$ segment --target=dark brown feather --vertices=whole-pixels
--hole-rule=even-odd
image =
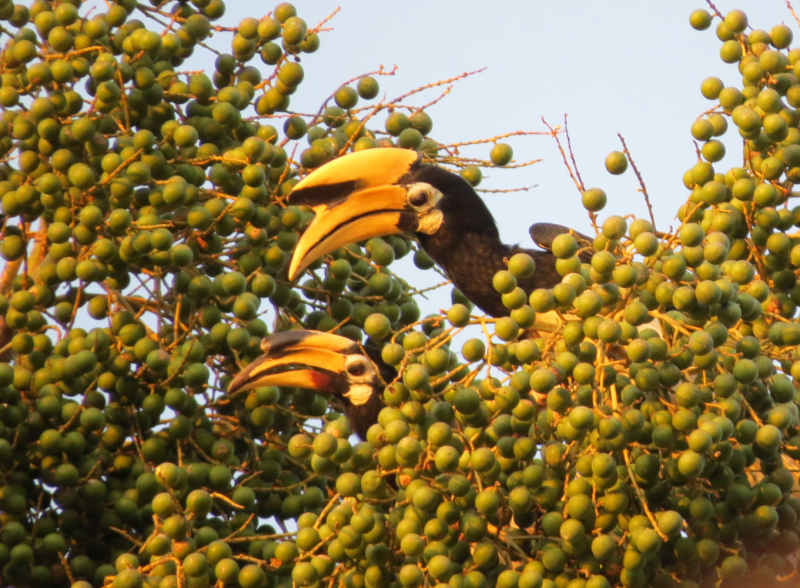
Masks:
[[[362,440],[366,440],[368,430],[372,425],[378,421],[378,415],[384,406],[383,397],[383,389],[375,391],[367,403],[360,405],[355,405],[346,401],[344,411],[350,423],[352,429]]]
[[[572,234],[578,242],[581,249],[578,255],[582,262],[589,263],[594,252],[590,249],[585,248],[592,248],[593,238],[565,226],[552,223],[536,223],[529,228],[529,234],[536,245],[549,252],[552,252],[552,244],[554,239],[561,234]]]
[[[537,244],[547,250],[541,251],[506,245],[501,242],[496,223],[487,206],[470,185],[460,176],[435,166],[425,165],[418,169],[411,180],[429,183],[443,193],[438,205],[443,214],[443,221],[437,232],[431,235],[417,233],[421,246],[442,269],[457,288],[474,304],[488,314],[495,317],[508,315],[510,311],[502,304],[501,295],[493,289],[492,280],[496,272],[507,269],[507,260],[516,253],[523,252],[531,256],[537,265],[534,276],[519,281],[519,286],[529,293],[538,288],[551,288],[562,281],[555,267],[556,259],[549,250],[556,235],[569,231],[568,227],[547,223],[536,224],[531,229],[531,234]],[[591,244],[591,238],[576,232],[583,247]],[[581,261],[588,261],[591,257],[591,250],[580,254]]]

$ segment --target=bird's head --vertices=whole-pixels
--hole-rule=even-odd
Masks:
[[[463,178],[435,165],[423,164],[420,154],[410,150],[394,148],[375,148],[347,154],[324,165],[307,176],[295,186],[290,196],[291,204],[307,205],[315,211],[316,216],[299,240],[290,264],[289,278],[293,280],[316,259],[342,246],[371,238],[406,232],[432,236],[452,225],[452,230],[466,233],[483,232],[497,236],[497,230],[493,217],[483,201]]]
[[[264,354],[249,364],[232,381],[228,390],[229,395],[263,386],[290,386],[312,389],[342,398],[346,403],[357,407],[371,402],[375,394],[383,388],[376,367],[370,359],[364,355],[360,346],[353,341],[344,337],[318,331],[294,330],[274,334],[265,338],[262,344]]]

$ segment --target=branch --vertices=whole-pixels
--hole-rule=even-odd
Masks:
[[[482,72],[486,70],[486,66],[477,70],[466,72],[453,77],[424,85],[408,92],[396,98],[389,102],[390,105],[398,103],[404,99],[417,93],[424,91],[424,90],[448,84]]]
[[[564,129],[567,141],[568,149],[570,157],[575,173],[582,188],[584,188],[584,184],[578,169],[577,163],[575,159],[571,145],[571,141],[568,129],[568,116],[565,112],[564,119]]]
[[[336,7],[331,13],[320,21],[315,27],[308,31],[310,33],[317,33],[323,30],[323,25],[333,18],[341,9],[341,7]],[[330,30],[329,28],[324,30]]]
[[[560,127],[552,128],[542,116],[542,121],[549,130],[552,137],[556,140],[557,146],[570,176],[581,196],[585,190],[577,178],[568,160],[565,152],[558,137],[558,133],[560,132]]]
[[[538,187],[538,185],[534,185],[530,186],[517,188],[505,189],[475,189],[476,192],[487,193],[505,193],[522,192],[526,192],[530,190]]]
[[[618,137],[619,137],[623,146],[623,151],[628,159],[641,187],[640,190],[643,194],[654,229],[656,226],[653,210],[645,184],[641,175],[628,149],[625,141],[622,135],[618,133]]]

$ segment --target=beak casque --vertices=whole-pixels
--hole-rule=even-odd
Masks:
[[[396,148],[375,148],[347,154],[324,165],[307,176],[295,186],[290,196],[291,204],[307,205],[315,211],[316,216],[299,240],[290,264],[288,276],[292,281],[316,259],[342,246],[372,238],[413,230],[414,217],[406,208],[406,190],[402,181],[421,163],[421,156],[414,151]]]
[[[347,338],[332,334],[313,331],[287,331],[271,335],[263,340],[262,347],[265,353],[247,366],[232,381],[228,390],[229,395],[263,386],[290,386],[314,389],[336,395],[343,395],[349,390],[349,383],[345,375],[345,363],[348,355],[361,352],[358,344]]]

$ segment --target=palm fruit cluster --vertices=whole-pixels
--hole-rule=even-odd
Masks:
[[[289,102],[305,76],[301,63],[320,47],[320,34],[284,2],[264,17],[224,27],[222,0],[153,3],[113,2],[89,12],[76,1],[0,2],[3,35],[0,131],[2,224],[0,302],[0,585],[136,588],[186,586],[401,588],[549,588],[790,586],[796,579],[800,502],[794,495],[799,458],[797,322],[800,212],[787,206],[800,170],[798,54],[787,26],[749,32],[743,12],[717,15],[722,61],[740,65],[741,89],[710,78],[700,88],[714,107],[690,126],[703,158],[683,176],[689,195],[674,233],[658,232],[649,220],[598,216],[608,197],[599,187],[582,190],[582,202],[599,228],[590,265],[576,257],[581,244],[566,234],[553,243],[563,283],[527,294],[515,282],[536,270],[529,256],[515,255],[493,281],[510,313],[501,319],[483,318],[457,290],[448,311],[421,318],[418,293],[389,267],[410,253],[420,269],[434,265],[410,238],[394,236],[344,248],[312,266],[298,285],[286,280],[287,261],[313,213],[285,202],[293,186],[306,172],[347,151],[390,146],[417,150],[427,158],[452,165],[475,186],[484,167],[509,165],[514,155],[506,143],[493,145],[487,159],[468,159],[429,137],[433,121],[424,110],[377,99],[380,83],[369,74],[338,89],[315,116],[293,114]],[[263,336],[297,326],[374,342],[400,374],[383,393],[386,406],[362,443],[355,440],[337,402],[309,390],[263,387],[236,398],[224,394],[233,375],[259,355]],[[733,123],[745,140],[743,168],[715,169],[725,150],[719,138]],[[214,72],[186,71],[180,66],[196,51],[216,51]],[[557,327],[531,333],[537,313],[558,311]],[[628,154],[615,151],[605,161],[612,175],[627,171]],[[689,19],[695,29],[708,29],[713,16],[701,9]]]

